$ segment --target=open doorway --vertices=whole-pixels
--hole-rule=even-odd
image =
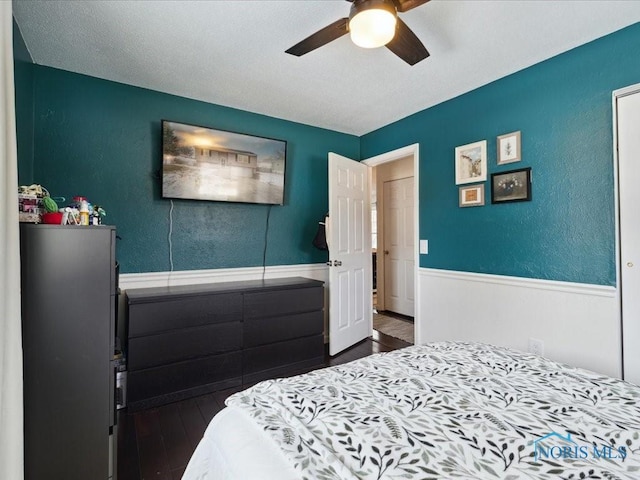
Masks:
[[[372,266],[373,274],[372,296],[373,308],[373,325],[374,335],[378,332],[414,344],[415,340],[414,320],[415,316],[414,294],[415,262],[415,215],[416,203],[415,199],[414,154],[406,156],[372,167],[371,182]]]
[[[329,252],[330,258],[327,264],[329,268],[329,350],[331,356],[373,334],[371,241],[370,224],[370,184],[371,168],[407,157],[413,158],[414,185],[413,196],[413,221],[415,236],[418,231],[418,208],[419,202],[418,175],[419,144],[413,144],[360,161],[355,161],[331,152],[328,153],[329,181],[329,216],[332,224],[327,230],[327,243],[334,246]],[[422,341],[420,322],[420,301],[414,293],[420,289],[418,272],[419,258],[417,239],[413,239],[413,263],[411,287],[407,283],[407,288],[416,300],[415,307],[414,337],[417,343]],[[377,263],[377,289],[380,296],[380,259]]]

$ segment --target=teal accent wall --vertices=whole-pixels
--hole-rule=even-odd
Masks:
[[[612,113],[612,91],[640,81],[640,24],[636,24],[372,132],[361,138],[362,159],[418,142],[420,154],[419,181],[419,218],[420,238],[429,239],[429,254],[420,257],[421,267],[607,285],[616,285]],[[481,140],[488,140],[488,179],[485,183],[486,206],[459,209],[454,167],[454,147]],[[490,174],[532,166],[532,202],[491,205]],[[497,166],[496,136],[518,130],[522,133],[522,162]]]
[[[288,141],[285,207],[271,207],[266,265],[280,265],[323,262],[327,255],[310,246],[318,221],[327,210],[327,151],[332,151],[355,158],[366,158],[414,143],[420,144],[420,238],[429,239],[430,253],[420,257],[422,267],[608,285],[616,284],[612,114],[611,91],[640,82],[640,24],[634,25],[389,125],[361,137],[362,138],[32,64],[17,27],[14,40],[20,184],[36,182],[67,198],[80,194],[105,207],[108,223],[115,224],[122,238],[117,249],[123,272],[168,271],[169,200],[160,199],[160,119],[167,119]],[[174,202],[173,250],[175,270],[261,266],[268,206],[178,200]],[[459,209],[453,157],[455,146],[487,139],[489,174],[524,167],[533,168],[533,201],[491,206],[489,179],[486,183],[486,206]],[[496,136],[518,130],[522,132],[522,162],[501,166],[496,165]]]
[[[19,185],[29,184],[33,183],[33,136],[34,132],[33,111],[33,61],[24,41],[17,23],[13,20],[14,79],[15,89],[16,119],[16,125],[18,164]]]
[[[84,195],[92,202],[103,206],[107,212],[106,223],[116,225],[121,239],[118,245],[118,257],[123,273],[169,271],[169,246],[168,242],[170,201],[161,198],[161,119],[279,139],[287,141],[285,206],[274,206],[179,200],[174,200],[172,244],[175,270],[207,269],[256,266],[262,265],[267,214],[271,207],[266,265],[283,265],[325,262],[327,253],[315,249],[311,244],[318,222],[327,211],[327,152],[332,151],[358,159],[360,142],[358,137],[256,114],[37,65],[33,67],[34,141],[34,181],[45,185],[54,196],[60,195],[69,199],[75,195]]]

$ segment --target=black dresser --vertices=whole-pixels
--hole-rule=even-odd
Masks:
[[[259,281],[226,282],[210,284],[136,289],[127,290],[127,322],[128,406],[130,410],[137,410],[291,373],[301,369],[322,364],[324,359],[324,320],[323,311],[324,299],[323,282],[297,277]]]
[[[116,477],[115,387],[114,351],[117,278],[115,255],[115,228],[110,226],[73,226],[20,224],[21,252],[22,326],[24,370],[24,452],[25,480],[57,479],[74,480],[105,480]]]

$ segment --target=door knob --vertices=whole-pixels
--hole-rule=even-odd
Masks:
[[[333,267],[333,262],[329,260],[329,261],[326,262],[327,265],[331,267],[332,265]]]
[[[389,250],[384,250],[384,254],[387,255],[389,255],[390,251],[389,253]]]
[[[633,262],[627,262],[627,266],[629,267],[633,267],[634,266]]]
[[[334,265],[337,266],[341,266],[342,264],[342,262],[338,260],[336,260],[335,262],[334,260]]]

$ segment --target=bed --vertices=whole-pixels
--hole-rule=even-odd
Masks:
[[[620,380],[563,365],[544,358],[484,344],[444,342],[412,347],[363,358],[347,364],[323,369],[295,377],[265,381],[227,398],[226,407],[213,419],[182,477],[186,480],[401,479],[495,479],[640,479],[640,388]]]

